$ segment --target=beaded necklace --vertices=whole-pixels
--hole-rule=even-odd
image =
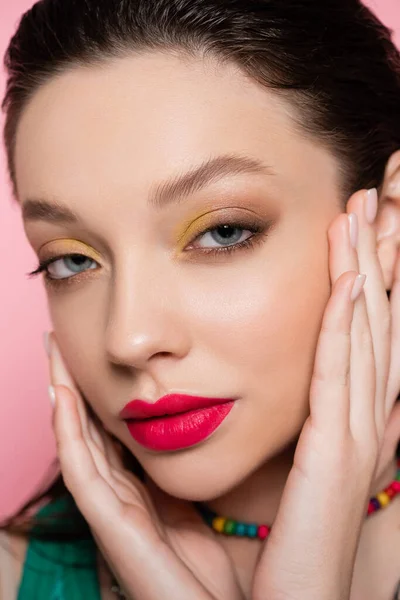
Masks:
[[[271,532],[271,526],[265,524],[247,523],[220,516],[204,504],[200,502],[194,502],[194,505],[202,517],[206,524],[216,532],[231,536],[245,537],[254,539],[265,540]],[[395,478],[388,486],[375,496],[370,498],[367,511],[367,517],[385,507],[389,505],[394,498],[400,493],[400,457],[397,460],[397,470]],[[114,576],[111,589],[121,600],[127,600],[127,597],[120,587]]]
[[[231,536],[245,537],[254,539],[265,540],[271,532],[271,526],[264,524],[248,523],[225,517],[219,515],[204,504],[197,501],[194,505],[202,517],[206,524],[216,532]],[[400,492],[400,457],[397,460],[397,472],[394,480],[385,488],[375,496],[370,498],[367,511],[367,517],[390,504],[390,503]]]

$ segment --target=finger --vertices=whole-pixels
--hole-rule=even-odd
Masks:
[[[88,440],[91,437],[88,429],[88,424],[87,413],[83,401],[74,381],[71,376],[66,365],[53,332],[51,332],[49,336],[50,356],[50,372],[51,382],[53,386],[62,385],[70,389],[76,399],[77,407],[80,416],[80,420],[82,425],[83,433]]]
[[[62,385],[55,385],[56,399],[53,415],[53,424],[61,470],[66,485],[86,519],[91,522],[109,517],[110,513],[119,514],[121,506],[117,495],[100,474],[84,437],[79,414],[74,396],[70,389]],[[97,507],[102,507],[102,510],[97,510]],[[92,502],[95,497],[97,502]]]
[[[370,367],[370,356],[367,350],[370,346],[370,334],[367,309],[363,292],[354,307],[351,335],[353,342],[351,346],[350,362],[351,384],[350,388],[351,392],[349,410],[349,421],[351,429],[358,437],[367,431],[371,432],[375,427],[375,398],[370,390],[375,389],[374,372]],[[328,230],[329,248],[329,258],[330,276],[333,283],[343,272],[351,270],[359,270],[359,264],[356,246],[358,245],[359,229],[358,216],[354,213],[349,214],[342,214],[337,217]],[[352,199],[364,199],[364,190],[353,195]]]
[[[83,437],[92,456],[93,461],[100,475],[111,485],[112,483],[112,477],[109,464],[106,456],[104,444],[101,435],[94,425],[83,400],[67,368],[57,343],[53,334],[50,337],[50,347],[51,377],[53,385],[63,385],[69,388],[73,392],[82,430]]]
[[[351,299],[351,292],[358,273],[353,271],[343,273],[335,282],[325,310],[317,346],[312,379],[310,389],[310,415],[314,428],[322,432],[329,432],[341,438],[349,429],[350,377],[351,338],[350,333],[353,319],[354,303]]]
[[[52,382],[55,384],[65,385],[72,390],[76,398],[76,402],[82,426],[83,434],[92,452],[93,457],[99,470],[102,474],[110,479],[110,464],[115,465],[115,467],[121,467],[120,460],[118,463],[116,454],[111,452],[111,448],[107,446],[98,428],[92,420],[96,420],[100,425],[100,421],[92,409],[92,418],[88,412],[87,408],[67,368],[53,333],[50,337],[50,348],[51,364]],[[94,450],[94,445],[102,454],[104,459]]]
[[[116,481],[123,485],[127,485],[127,477],[131,474],[128,474],[116,449],[114,443],[104,429],[102,424],[99,419],[93,419],[89,416],[88,425],[89,432],[94,446],[90,446],[96,463],[100,472],[104,475],[111,484]],[[138,479],[132,474],[136,481]]]
[[[364,291],[368,319],[372,340],[375,363],[376,376],[375,381],[376,390],[375,397],[375,416],[379,438],[383,433],[387,417],[386,408],[387,386],[390,362],[390,349],[391,327],[390,308],[387,296],[383,274],[377,251],[376,231],[374,225],[368,222],[367,215],[371,213],[371,219],[377,211],[378,201],[377,191],[374,189],[353,195],[348,204],[347,210],[357,214],[359,226],[359,232],[357,250],[360,271],[367,275]]]
[[[385,413],[390,414],[393,404],[396,400],[400,390],[400,251],[398,251],[395,266],[392,286],[390,294],[391,329],[391,361],[389,371],[387,397],[388,399]]]
[[[115,442],[106,430],[97,415],[94,415],[89,424],[90,429],[93,433],[92,437],[106,457],[108,462],[113,468],[121,471],[125,470],[122,460],[120,450],[117,446],[117,442]]]
[[[145,496],[146,492],[142,483],[134,473],[127,470],[124,466],[121,458],[115,447],[115,443],[110,436],[105,430],[99,418],[94,413],[92,417],[89,413],[88,418],[88,428],[90,435],[90,439],[88,446],[91,452],[96,466],[100,474],[109,484],[122,502],[130,503],[134,496],[146,502]]]
[[[353,226],[353,231],[352,236],[358,238],[358,232],[359,228],[357,215],[351,215],[351,220],[345,212],[337,216],[328,229],[329,251],[329,271],[332,284],[334,284],[341,275],[347,271],[353,271],[360,272],[357,252],[356,248],[352,245],[351,238],[351,233],[350,222]]]
[[[370,448],[377,435],[376,398],[376,381],[375,358],[371,332],[368,319],[365,295],[363,289],[355,305],[350,337],[351,345],[350,372],[350,429],[354,438],[367,444],[370,443]],[[382,429],[379,434],[383,433]]]
[[[98,446],[107,458],[107,459],[112,466],[117,468],[124,469],[123,459],[122,455],[121,442],[107,430],[100,418],[90,405],[88,405],[89,421],[89,429],[93,440]]]
[[[115,490],[122,502],[128,497],[131,492],[127,487],[128,481],[125,473],[117,459],[115,452],[112,452],[111,446],[106,444],[99,427],[100,421],[95,413],[91,409],[92,417],[88,412],[87,408],[73,380],[68,371],[56,341],[55,341],[53,334],[50,339],[50,346],[52,381],[54,385],[64,385],[73,391],[76,407],[79,417],[83,437],[94,464],[100,476]],[[95,419],[98,424],[93,423]]]

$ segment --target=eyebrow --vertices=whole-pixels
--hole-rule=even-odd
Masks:
[[[157,185],[155,189],[150,192],[149,204],[157,209],[164,208],[174,202],[178,202],[184,197],[193,194],[206,186],[227,176],[237,175],[245,173],[253,173],[275,175],[273,169],[257,158],[236,154],[221,155],[210,159],[184,174]],[[56,201],[49,202],[43,199],[37,199],[31,198],[22,203],[22,216],[25,221],[43,220],[54,223],[81,223],[80,217],[70,209]]]

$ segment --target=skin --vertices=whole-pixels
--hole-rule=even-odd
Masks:
[[[77,389],[94,410],[105,430],[113,434],[140,460],[148,475],[148,486],[155,503],[161,510],[166,497],[206,501],[219,512],[244,521],[273,522],[293,460],[293,446],[309,413],[310,383],[323,316],[331,293],[332,272],[337,279],[346,267],[358,271],[359,263],[343,260],[346,220],[342,214],[331,236],[339,247],[330,256],[327,230],[347,201],[341,195],[337,161],[327,149],[306,136],[294,125],[294,108],[244,76],[236,68],[158,54],[116,60],[101,67],[76,68],[43,86],[25,109],[18,130],[15,156],[18,194],[22,207],[33,197],[59,202],[79,215],[79,225],[24,219],[26,236],[40,260],[76,251],[97,262],[95,267],[57,287],[47,285],[50,313],[60,350]],[[128,401],[137,397],[152,402],[164,394],[171,392],[239,398],[226,421],[208,440],[188,450],[172,453],[152,453],[135,443],[118,415]],[[158,183],[165,182],[211,158],[229,153],[255,157],[269,166],[268,172],[227,176],[162,208],[154,208],[148,198]],[[378,249],[382,279],[388,289],[393,282],[400,231],[400,152],[390,158],[380,191],[380,212],[371,230],[375,237],[372,246]],[[209,235],[202,234],[219,214],[218,225],[249,217],[266,231],[255,237],[255,247],[217,255],[201,253],[201,246],[213,244]],[[231,557],[242,589],[248,596],[259,548],[255,542],[220,540]],[[381,462],[374,485],[378,491],[392,476],[399,418],[391,403],[386,415],[393,414],[381,451]],[[363,227],[364,195],[358,194],[351,198],[346,210],[357,213]],[[59,261],[56,277],[74,274]],[[386,510],[393,522],[399,521],[399,511]]]

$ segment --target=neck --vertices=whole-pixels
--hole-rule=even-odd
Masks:
[[[208,507],[220,515],[229,518],[240,521],[271,525],[275,518],[286,481],[292,466],[295,448],[295,444],[293,444],[264,464],[232,490],[222,496],[206,503]]]
[[[239,521],[261,524],[272,525],[278,510],[282,494],[290,471],[292,467],[296,443],[294,443],[259,468],[232,490],[212,501],[206,502],[207,506],[221,516]],[[395,477],[397,470],[397,459],[395,455],[373,486],[370,495],[374,496],[383,490]]]

